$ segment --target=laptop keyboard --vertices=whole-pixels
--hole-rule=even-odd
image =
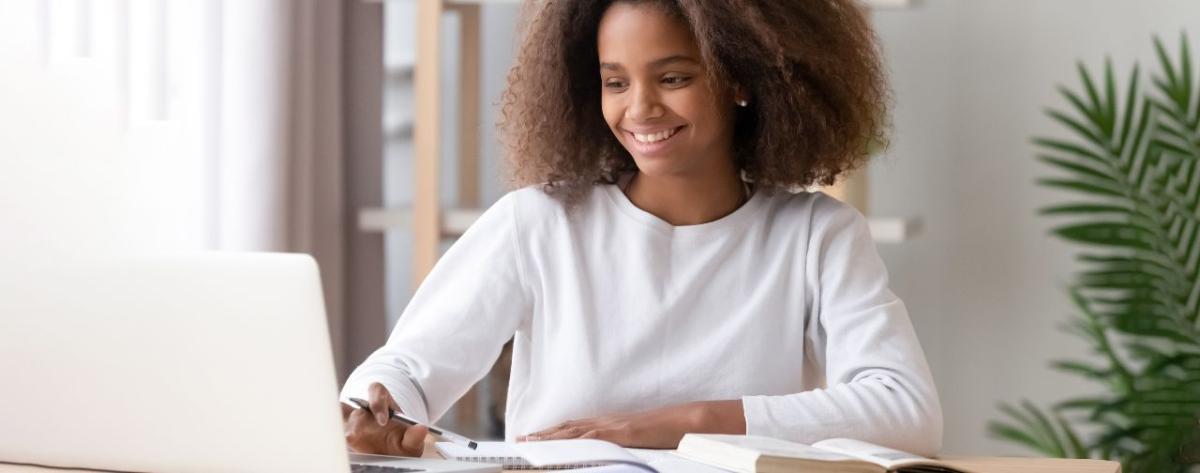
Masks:
[[[421,472],[426,470],[383,465],[371,464],[359,464],[351,463],[351,473],[392,473],[415,472]]]

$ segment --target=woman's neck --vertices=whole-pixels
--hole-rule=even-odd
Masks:
[[[733,212],[749,199],[748,190],[736,169],[732,168],[726,171],[710,173],[706,175],[657,177],[637,172],[626,183],[624,190],[630,201],[636,206],[675,226],[695,225],[717,220]]]

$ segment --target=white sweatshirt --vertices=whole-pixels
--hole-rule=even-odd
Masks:
[[[904,305],[888,288],[888,276],[862,215],[853,208],[821,193],[756,192],[739,210],[710,223],[676,227],[633,205],[616,185],[599,185],[572,211],[534,186],[509,193],[496,202],[445,254],[414,295],[387,342],[352,373],[341,394],[365,398],[370,383],[382,382],[405,412],[419,419],[435,421],[491,367],[505,342],[515,335],[506,422],[508,440],[572,419],[637,411],[693,401],[742,399],[747,433],[810,443],[835,436],[855,438],[924,455],[936,454],[942,442],[942,414],[934,382]]]

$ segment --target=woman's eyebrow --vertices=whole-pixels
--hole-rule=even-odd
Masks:
[[[651,61],[648,65],[649,68],[657,68],[678,62],[686,62],[699,63],[699,61],[689,56],[681,55],[673,55]],[[602,62],[600,64],[601,69],[619,71],[625,69],[620,63]]]

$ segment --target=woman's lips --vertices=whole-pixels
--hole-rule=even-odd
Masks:
[[[650,156],[662,155],[674,142],[679,133],[685,126],[678,126],[678,127],[662,129],[652,133],[635,133],[628,130],[624,130],[630,144],[634,148],[632,151],[639,155]],[[652,142],[639,140],[639,135],[643,138],[655,139],[656,138],[662,138]],[[665,131],[667,135],[664,139],[662,135]]]

